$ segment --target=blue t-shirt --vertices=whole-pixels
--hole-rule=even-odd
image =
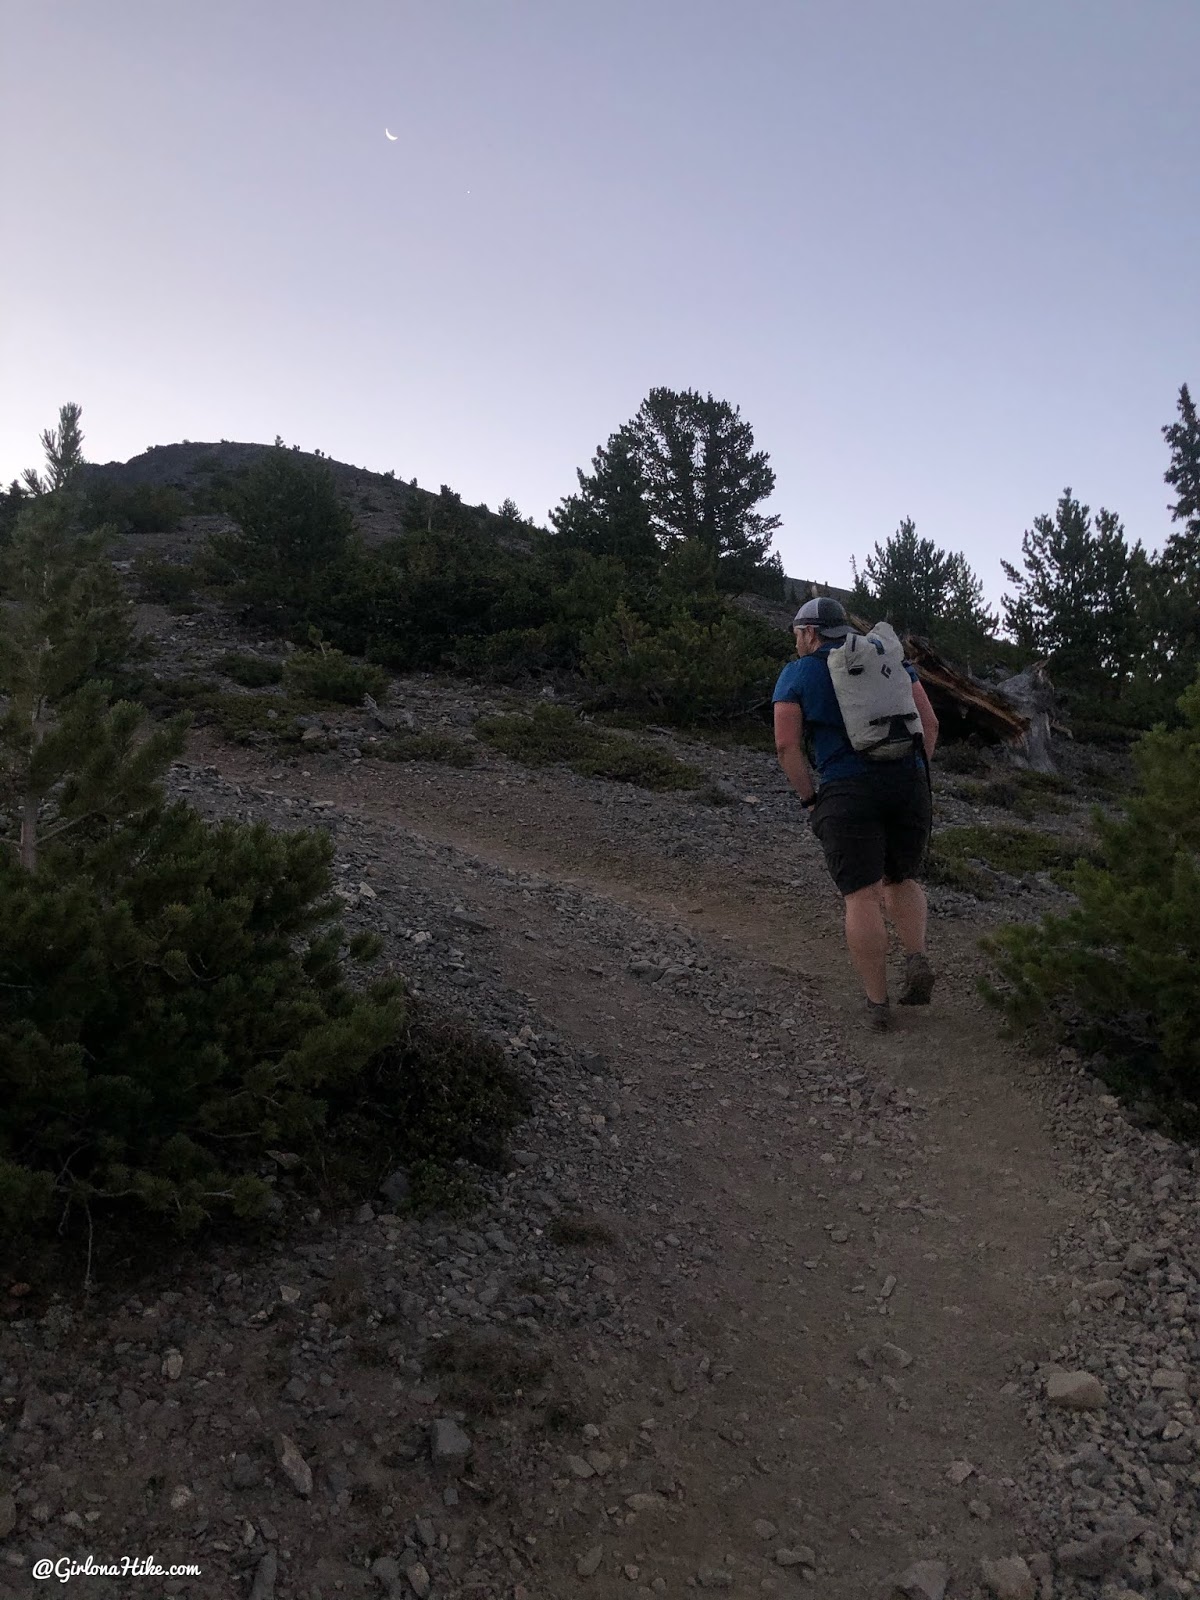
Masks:
[[[781,670],[773,695],[773,702],[790,701],[801,707],[808,758],[822,783],[877,772],[880,764],[854,751],[846,731],[827,662],[831,649],[840,648],[840,642],[823,645],[814,654],[791,661]],[[918,673],[905,661],[905,667],[914,683],[918,681]],[[913,757],[887,765],[898,767],[918,758],[914,749]]]

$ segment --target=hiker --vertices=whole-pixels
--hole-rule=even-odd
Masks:
[[[895,926],[905,953],[905,974],[899,1004],[928,1005],[935,979],[925,951],[927,903],[918,877],[928,844],[932,809],[928,766],[937,740],[938,721],[924,689],[891,628],[882,623],[866,637],[853,630],[839,601],[827,595],[804,602],[793,621],[797,658],[781,671],[773,694],[776,749],[780,765],[808,814],[835,884],[844,898],[846,943],[866,994],[869,1023],[881,1032],[892,1025],[887,982],[888,936],[885,917]]]

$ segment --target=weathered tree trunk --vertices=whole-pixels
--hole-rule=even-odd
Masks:
[[[1050,774],[1056,770],[1051,747],[1052,732],[1067,733],[1066,729],[1055,719],[1056,695],[1046,671],[1046,662],[1037,662],[1011,678],[996,685],[994,692],[1015,708],[1029,723],[1025,736],[1010,746],[1011,759],[1036,771]]]

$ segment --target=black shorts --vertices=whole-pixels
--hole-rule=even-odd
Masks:
[[[829,870],[840,893],[847,895],[882,881],[895,883],[921,875],[931,830],[931,797],[924,765],[906,763],[898,768],[880,763],[880,772],[834,780],[821,786],[811,813],[813,830],[823,849]]]

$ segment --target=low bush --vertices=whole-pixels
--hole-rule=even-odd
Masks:
[[[925,877],[927,882],[981,899],[992,898],[995,893],[995,881],[991,875],[972,861],[941,850],[936,834],[925,863]]]
[[[358,664],[338,650],[322,646],[316,650],[298,652],[287,658],[282,669],[282,680],[289,695],[311,701],[359,706],[368,693],[379,702],[385,697],[389,683],[388,674],[376,664]]]
[[[567,707],[538,706],[531,716],[513,715],[480,718],[475,731],[482,740],[511,758],[527,765],[566,764],[582,775],[622,781],[653,790],[699,789],[706,781],[698,770],[652,747],[584,722]]]
[[[1015,770],[1009,774],[983,782],[963,781],[958,790],[960,797],[975,805],[1010,811],[1024,821],[1032,821],[1040,814],[1063,814],[1068,808],[1062,795],[1072,787],[1061,779],[1031,772]]]
[[[1100,845],[1093,859],[1080,863],[1071,880],[1079,905],[1065,915],[1045,917],[1039,926],[1008,928],[987,942],[1001,981],[986,992],[1015,1022],[1035,1028],[1052,1038],[1066,1038],[1091,1055],[1114,1086],[1152,1096],[1168,1118],[1194,1132],[1200,1125],[1200,915],[1200,679],[1178,702],[1183,725],[1145,734],[1134,753],[1139,785],[1120,820],[1094,819]]]
[[[248,688],[260,688],[280,683],[284,674],[281,662],[261,656],[235,652],[224,655],[214,663],[214,669],[241,686]]]
[[[941,829],[936,835],[934,842],[940,858],[961,861],[979,861],[999,872],[1016,876],[1072,868],[1084,852],[1082,848],[1062,841],[1034,829],[1005,826],[992,828],[980,825]]]
[[[87,529],[108,528],[121,536],[175,531],[188,508],[187,498],[174,486],[144,484],[122,485],[110,480],[100,479],[90,484],[82,494],[81,523]]]
[[[193,601],[195,574],[190,566],[158,560],[146,560],[139,563],[136,570],[142,597],[145,601],[169,606],[184,604]]]
[[[356,1096],[356,1111],[368,1111],[376,1121],[375,1143],[390,1140],[392,1152],[408,1168],[413,1208],[465,1208],[476,1198],[469,1173],[460,1169],[463,1162],[491,1171],[503,1167],[508,1135],[530,1109],[529,1093],[498,1045],[458,1022],[428,1014],[409,1001],[410,1016],[394,1041],[375,1056]]]
[[[393,761],[417,761],[438,763],[463,768],[472,765],[475,760],[475,751],[472,745],[457,738],[432,732],[420,733],[396,733],[371,752],[382,759]]]
[[[551,1367],[548,1355],[541,1349],[526,1342],[519,1342],[510,1334],[497,1330],[459,1329],[426,1345],[423,1357],[424,1370],[436,1376],[448,1403],[477,1415],[492,1415],[519,1402],[544,1381]]]
[[[526,1093],[498,1045],[423,1008],[396,979],[350,985],[345,963],[375,960],[380,942],[369,934],[347,939],[331,898],[330,843],[323,832],[275,834],[262,825],[208,824],[180,804],[83,847],[48,849],[36,875],[0,854],[0,889],[7,912],[0,930],[0,1241],[19,1252],[53,1229],[70,1234],[100,1223],[129,1228],[149,1213],[168,1231],[189,1232],[218,1221],[243,1223],[263,1215],[271,1200],[269,1150],[285,1150],[297,1157],[286,1183],[360,1199],[400,1162],[409,1167],[414,1205],[424,1207],[469,1195],[472,1167],[501,1165],[507,1134],[529,1107]]]
[[[319,834],[272,835],[264,826],[209,825],[178,804],[99,839],[47,847],[37,873],[24,872],[7,854],[0,856],[0,888],[7,911],[0,930],[0,1229],[9,1234],[132,1205],[185,1232],[218,1215],[246,1217],[261,1211],[268,1194],[256,1168],[266,1149],[311,1146],[323,1130],[329,1091],[354,1080],[406,1022],[404,999],[395,982],[354,994],[341,969],[342,930],[333,922],[329,841]],[[360,942],[354,953],[366,958],[373,950]]]

